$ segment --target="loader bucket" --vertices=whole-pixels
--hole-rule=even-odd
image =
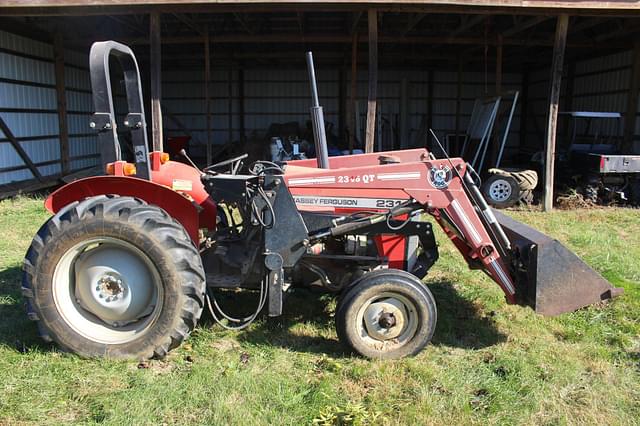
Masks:
[[[614,287],[605,279],[585,263],[575,254],[556,240],[499,212],[494,211],[496,217],[511,242],[513,255],[518,265],[515,278],[518,303],[530,306],[538,313],[548,316],[552,316],[571,311],[614,297],[622,293],[623,289]]]

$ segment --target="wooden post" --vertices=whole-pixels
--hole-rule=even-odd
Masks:
[[[210,53],[210,44],[209,33],[208,30],[205,34],[204,53],[205,69],[204,74],[204,93],[206,116],[206,164],[209,165],[212,163],[212,151],[211,128],[211,118],[210,95]]]
[[[564,58],[569,18],[567,14],[563,14],[558,17],[557,21],[552,63],[551,72],[551,83],[549,99],[549,104],[547,128],[546,133],[545,160],[545,172],[544,211],[551,211],[553,207],[553,198],[555,151],[556,141],[558,106],[560,94]]]
[[[624,118],[624,128],[623,153],[633,153],[634,143],[634,139],[636,128],[638,110],[638,106],[640,99],[640,40],[636,41],[633,53],[633,61],[629,85],[629,90],[627,100],[627,106]]]
[[[366,136],[365,153],[371,153],[374,149],[374,145],[376,129],[377,86],[378,66],[378,40],[377,13],[376,9],[369,9],[368,14],[369,60],[368,68],[369,72],[368,93],[367,121],[366,126]]]
[[[400,99],[399,112],[400,118],[399,122],[400,132],[400,149],[404,149],[408,148],[409,144],[409,82],[407,77],[402,77],[400,84]]]
[[[244,71],[241,67],[238,72],[238,80],[239,102],[239,118],[240,140],[243,145],[245,141],[245,115],[244,92]]]
[[[338,130],[339,140],[344,142],[346,133],[345,125],[346,117],[345,109],[346,103],[346,71],[343,65],[339,70],[338,105]]]
[[[9,141],[23,161],[34,176],[39,182],[45,182],[45,179],[39,171],[37,167],[23,148],[8,126],[0,116],[0,130],[5,136]]]
[[[427,131],[433,128],[433,114],[434,92],[434,73],[432,69],[428,71],[427,102]],[[424,136],[428,142],[431,138],[427,135],[419,135],[419,137]]]
[[[456,95],[455,130],[455,150],[452,149],[452,147],[448,147],[449,150],[449,154],[456,153],[460,151],[459,143],[461,131],[461,108],[462,86],[463,63],[462,54],[458,58],[457,80]]]
[[[231,67],[228,72],[228,143],[233,143],[233,70]]]
[[[151,85],[150,89],[151,97],[152,138],[152,146],[153,151],[163,151],[163,131],[161,107],[161,38],[160,15],[157,11],[150,14],[150,53]]]
[[[58,122],[60,150],[61,166],[62,175],[67,175],[70,171],[70,153],[67,114],[67,107],[65,85],[64,47],[62,33],[58,31],[54,37],[55,82],[56,87],[57,103]]]
[[[521,88],[520,114],[519,145],[521,150],[526,144],[527,139],[528,109],[529,78],[529,71],[525,68],[522,73]]]
[[[357,62],[358,40],[358,35],[355,31],[352,38],[351,63],[350,95],[349,108],[349,127],[350,131],[349,138],[349,150],[352,155],[355,142],[355,138],[358,131],[357,126],[358,121],[355,113],[357,93]]]
[[[502,75],[503,69],[502,71],[503,65],[503,38],[500,34],[496,37],[498,42],[496,48],[496,69],[495,71],[496,95],[500,95],[502,91],[502,81],[503,73]]]

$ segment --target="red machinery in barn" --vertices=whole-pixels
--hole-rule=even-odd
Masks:
[[[318,103],[312,59],[308,56],[313,98],[312,114],[318,160],[301,160],[278,164],[259,160],[242,173],[245,155],[201,169],[171,160],[161,151],[148,152],[145,119],[136,60],[130,48],[115,42],[99,42],[92,47],[90,64],[95,110],[90,126],[97,130],[106,175],[79,180],[62,187],[46,200],[46,208],[55,215],[41,227],[25,257],[23,287],[30,317],[38,322],[41,335],[80,355],[125,358],[161,357],[189,336],[206,305],[222,326],[240,328],[248,326],[265,308],[269,316],[280,316],[288,288],[313,285],[340,295],[335,319],[339,338],[362,356],[390,358],[417,354],[430,340],[436,325],[436,303],[427,286],[420,282],[439,257],[430,218],[441,227],[471,268],[483,271],[503,289],[507,302],[529,305],[542,314],[554,315],[614,296],[619,291],[556,241],[491,209],[480,194],[473,169],[460,158],[437,159],[425,149],[420,149],[327,158],[322,109]],[[115,56],[123,67],[129,111],[123,123],[130,129],[135,162],[122,161],[110,85],[109,58]],[[256,310],[246,317],[236,319],[222,310],[218,294],[226,289],[247,289],[257,294]]]

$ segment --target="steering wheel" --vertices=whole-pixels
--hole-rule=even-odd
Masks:
[[[216,169],[227,166],[231,166],[230,168],[231,174],[236,174],[241,165],[242,161],[248,157],[248,153],[246,153],[239,156],[222,161],[209,166],[202,170],[206,172]]]

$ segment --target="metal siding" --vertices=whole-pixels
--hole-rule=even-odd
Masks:
[[[0,108],[24,109],[24,112],[2,112],[2,117],[17,138],[51,136],[46,138],[29,141],[20,141],[21,145],[35,164],[57,160],[57,163],[37,167],[44,176],[59,174],[61,170],[58,131],[57,100],[55,88],[55,70],[53,62],[53,47],[48,44],[0,31],[0,47],[7,50],[39,57],[44,60],[25,58],[6,52],[0,53],[0,77],[30,83],[47,84],[51,87],[37,87],[20,84],[0,83]],[[71,157],[97,154],[96,136],[73,136],[89,133],[88,116],[92,109],[91,96],[87,92],[90,88],[88,70],[77,69],[80,65],[86,67],[86,56],[76,52],[66,51],[65,61],[74,65],[65,67],[65,79],[67,103],[68,110],[77,112],[68,114]],[[22,166],[23,162],[9,142],[0,142],[0,168]],[[0,184],[4,184],[34,178],[28,169],[0,173]],[[97,158],[85,158],[72,161],[72,170],[97,164]],[[39,112],[25,110],[44,110]]]

